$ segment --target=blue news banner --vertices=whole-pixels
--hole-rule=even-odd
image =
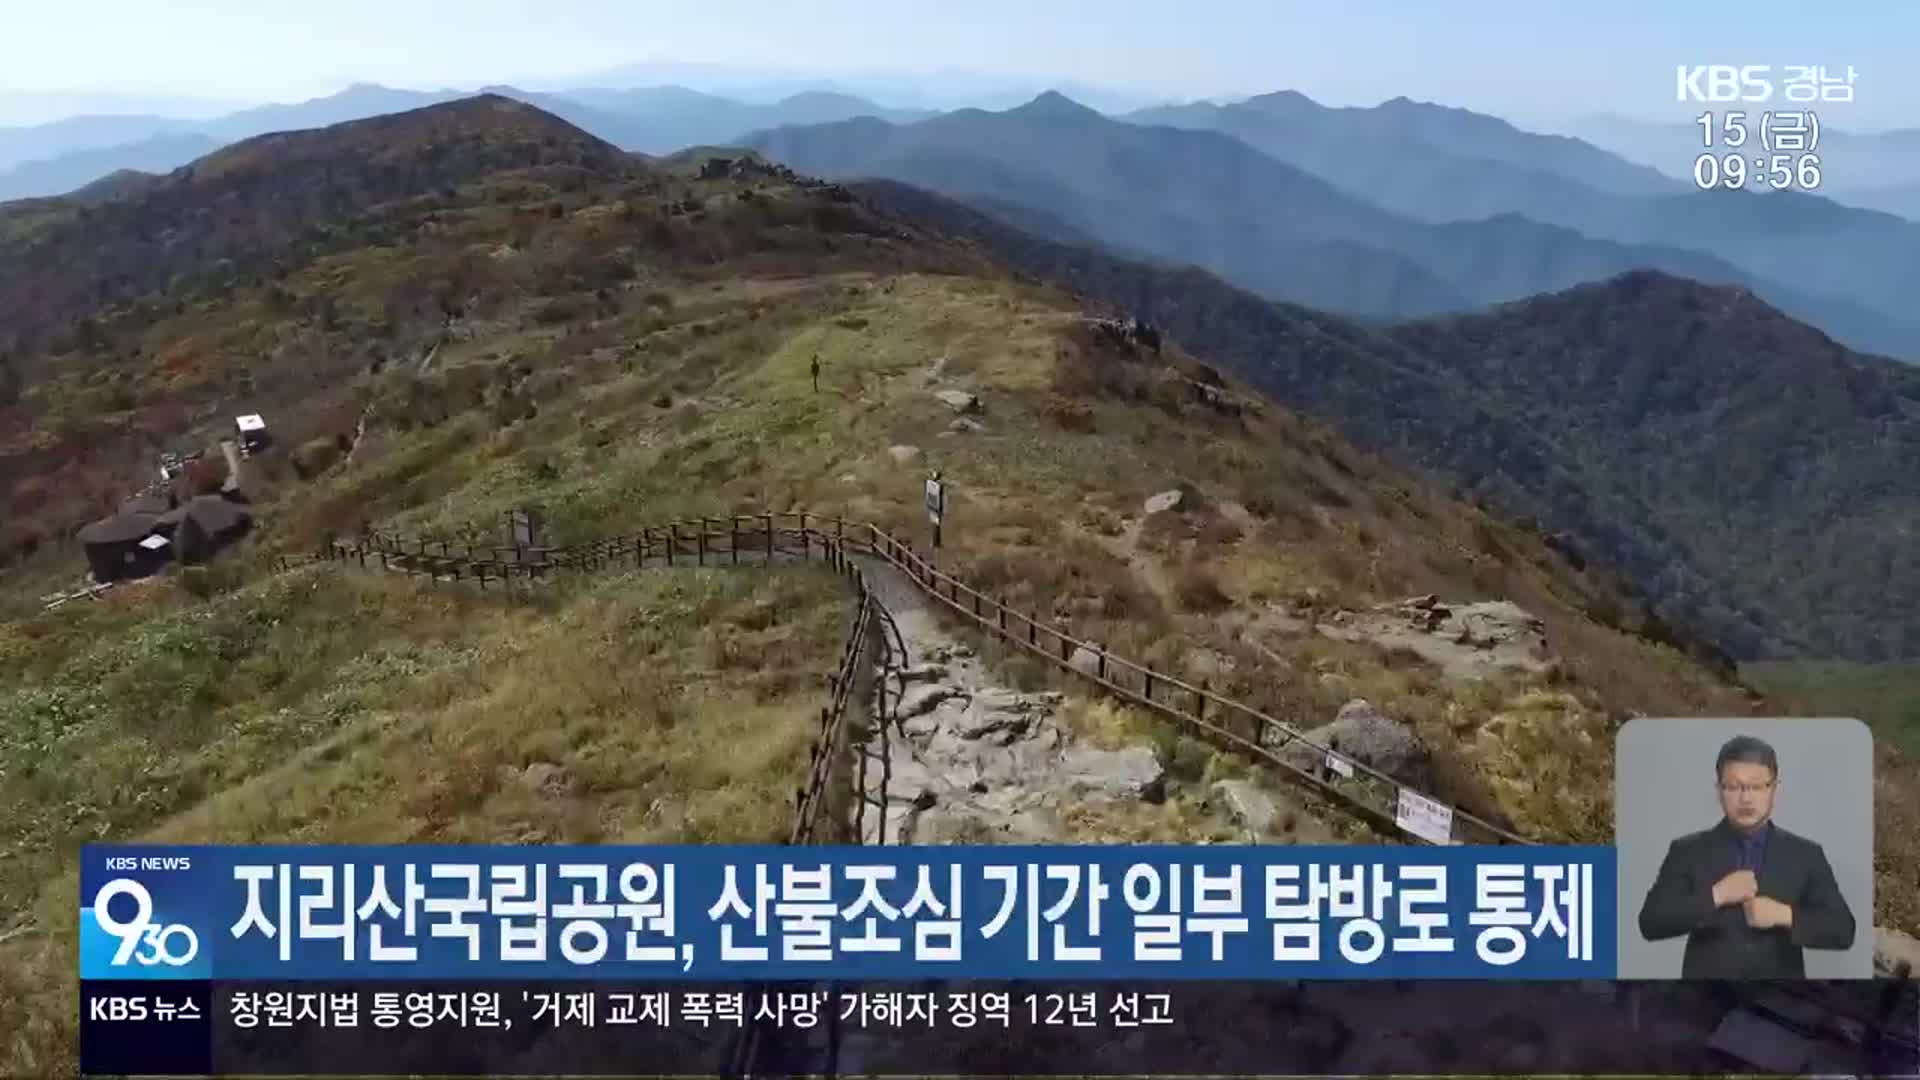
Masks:
[[[797,988],[915,982],[1157,986],[1156,1008],[1178,1012],[1180,983],[1294,980],[1606,980],[1615,977],[1615,851],[1606,847],[1098,846],[776,847],[88,846],[82,855],[80,928],[83,1070],[188,1074],[302,1071],[291,1046],[324,1045],[352,1002],[353,1039],[375,1045],[389,1031],[417,1039],[429,1026],[470,1051],[481,1029],[527,1032],[563,1020],[556,996],[620,987],[640,996],[657,987],[698,987],[704,1010],[749,985]],[[494,1024],[481,1024],[471,999],[422,1019],[403,1004],[459,994],[463,985],[491,987]],[[1015,999],[1004,1011],[1039,1024],[1041,1009]],[[662,1028],[677,1020],[663,999],[651,1007]],[[538,1020],[533,986],[542,990],[553,1017]],[[264,1061],[261,1046],[276,1039],[282,1059]],[[332,1072],[317,1058],[304,1071]]]

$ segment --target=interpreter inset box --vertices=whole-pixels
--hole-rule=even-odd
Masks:
[[[1839,718],[1644,718],[1626,723],[1616,741],[1615,842],[1618,850],[1618,976],[1623,979],[1871,979],[1873,947],[1873,745],[1870,730],[1858,720]]]

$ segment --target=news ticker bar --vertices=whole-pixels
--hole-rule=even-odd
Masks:
[[[1230,846],[628,847],[177,847],[89,845],[82,854],[80,927],[82,979],[222,980],[535,979],[777,980],[860,979],[1610,979],[1616,974],[1615,851],[1601,846],[1479,847]]]
[[[1572,982],[948,982],[821,984],[506,982],[229,982],[140,980],[81,984],[81,1071],[86,1074],[208,1076],[333,1075],[723,1075],[753,1031],[754,1072],[787,1074],[1111,1076],[1166,1075],[1695,1075],[1699,1074],[1920,1076],[1920,1009],[1911,982],[1718,983]]]

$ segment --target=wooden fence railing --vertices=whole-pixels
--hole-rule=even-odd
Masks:
[[[1251,705],[1212,691],[1206,684],[1138,663],[974,588],[939,568],[911,546],[875,524],[806,512],[765,513],[679,520],[620,536],[565,546],[479,549],[376,532],[328,544],[321,557],[445,580],[511,587],[541,583],[556,571],[589,571],[614,567],[734,565],[790,559],[822,559],[854,574],[865,610],[870,593],[852,560],[863,556],[888,564],[949,611],[986,632],[1112,694],[1171,719],[1215,745],[1243,755],[1320,794],[1369,823],[1422,843],[1530,844],[1536,842],[1453,806],[1348,754],[1308,739],[1299,729]]]
[[[474,549],[437,541],[406,538],[374,530],[351,539],[329,541],[316,556],[283,556],[276,561],[282,571],[316,561],[490,587],[531,587],[564,572],[590,572],[617,567],[735,565],[793,559],[823,562],[845,578],[855,593],[854,617],[835,672],[830,677],[831,693],[811,753],[808,778],[794,796],[794,820],[787,843],[859,843],[864,835],[885,839],[885,786],[890,777],[889,730],[872,718],[885,715],[886,674],[896,674],[905,657],[899,634],[844,542],[808,529],[781,528],[774,515],[761,515],[751,521],[735,517],[723,531],[714,519],[649,527],[631,535],[568,546]],[[869,792],[868,773],[874,767],[882,771],[880,794]],[[874,831],[865,829],[869,809],[882,815]]]
[[[1407,793],[1440,801],[1331,748],[1322,747],[1274,717],[1189,680],[1131,661],[967,585],[877,525],[802,512],[676,521],[619,537],[560,547],[460,551],[378,532],[330,544],[316,557],[282,560],[287,567],[316,558],[451,580],[537,585],[558,571],[586,571],[619,566],[710,566],[797,560],[821,561],[849,580],[858,600],[811,754],[806,780],[795,794],[790,844],[886,841],[886,791],[890,770],[886,677],[906,661],[904,644],[860,563],[864,558],[886,563],[952,613],[1010,644],[1020,647],[1120,698],[1174,719],[1200,735],[1276,769],[1372,822],[1398,828],[1397,803]],[[840,1042],[838,1026],[830,1021],[816,1042],[800,1048],[759,1022],[745,1025],[729,1048],[723,1076],[758,1076],[768,1060],[804,1061],[832,1076]],[[1455,809],[1446,841],[1401,830],[1418,842],[1525,844],[1534,842]],[[1875,1016],[1859,1020],[1877,1034],[1900,1007],[1896,990]],[[1301,768],[1281,755],[1290,746],[1306,747],[1325,769]],[[876,830],[864,828],[864,815],[876,807],[881,817]],[[871,762],[877,759],[882,773],[877,791],[869,782]],[[748,989],[754,999],[770,988],[757,986]],[[1827,997],[1819,997],[1820,1008],[1835,1008]],[[1888,1035],[1912,1042],[1912,1032]]]

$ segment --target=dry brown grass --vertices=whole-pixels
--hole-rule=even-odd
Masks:
[[[550,843],[769,842],[782,838],[841,636],[846,596],[830,575],[756,570],[654,573],[579,582],[530,607],[473,592],[316,567],[255,582],[203,603],[161,590],[140,604],[90,610],[31,632],[14,623],[0,639],[0,836],[14,856],[0,866],[0,910],[29,917],[46,932],[0,945],[0,1075],[71,1075],[74,1061],[74,861],[88,839],[191,843]],[[536,762],[555,766],[565,783],[543,790],[520,778]]]
[[[1174,580],[1174,594],[1182,609],[1188,612],[1201,614],[1216,613],[1232,606],[1232,599],[1222,585],[1218,574],[1209,564],[1199,561],[1190,561],[1179,570]]]
[[[1056,394],[1042,405],[1042,414],[1063,430],[1081,434],[1092,433],[1095,429],[1094,411],[1085,404]]]

